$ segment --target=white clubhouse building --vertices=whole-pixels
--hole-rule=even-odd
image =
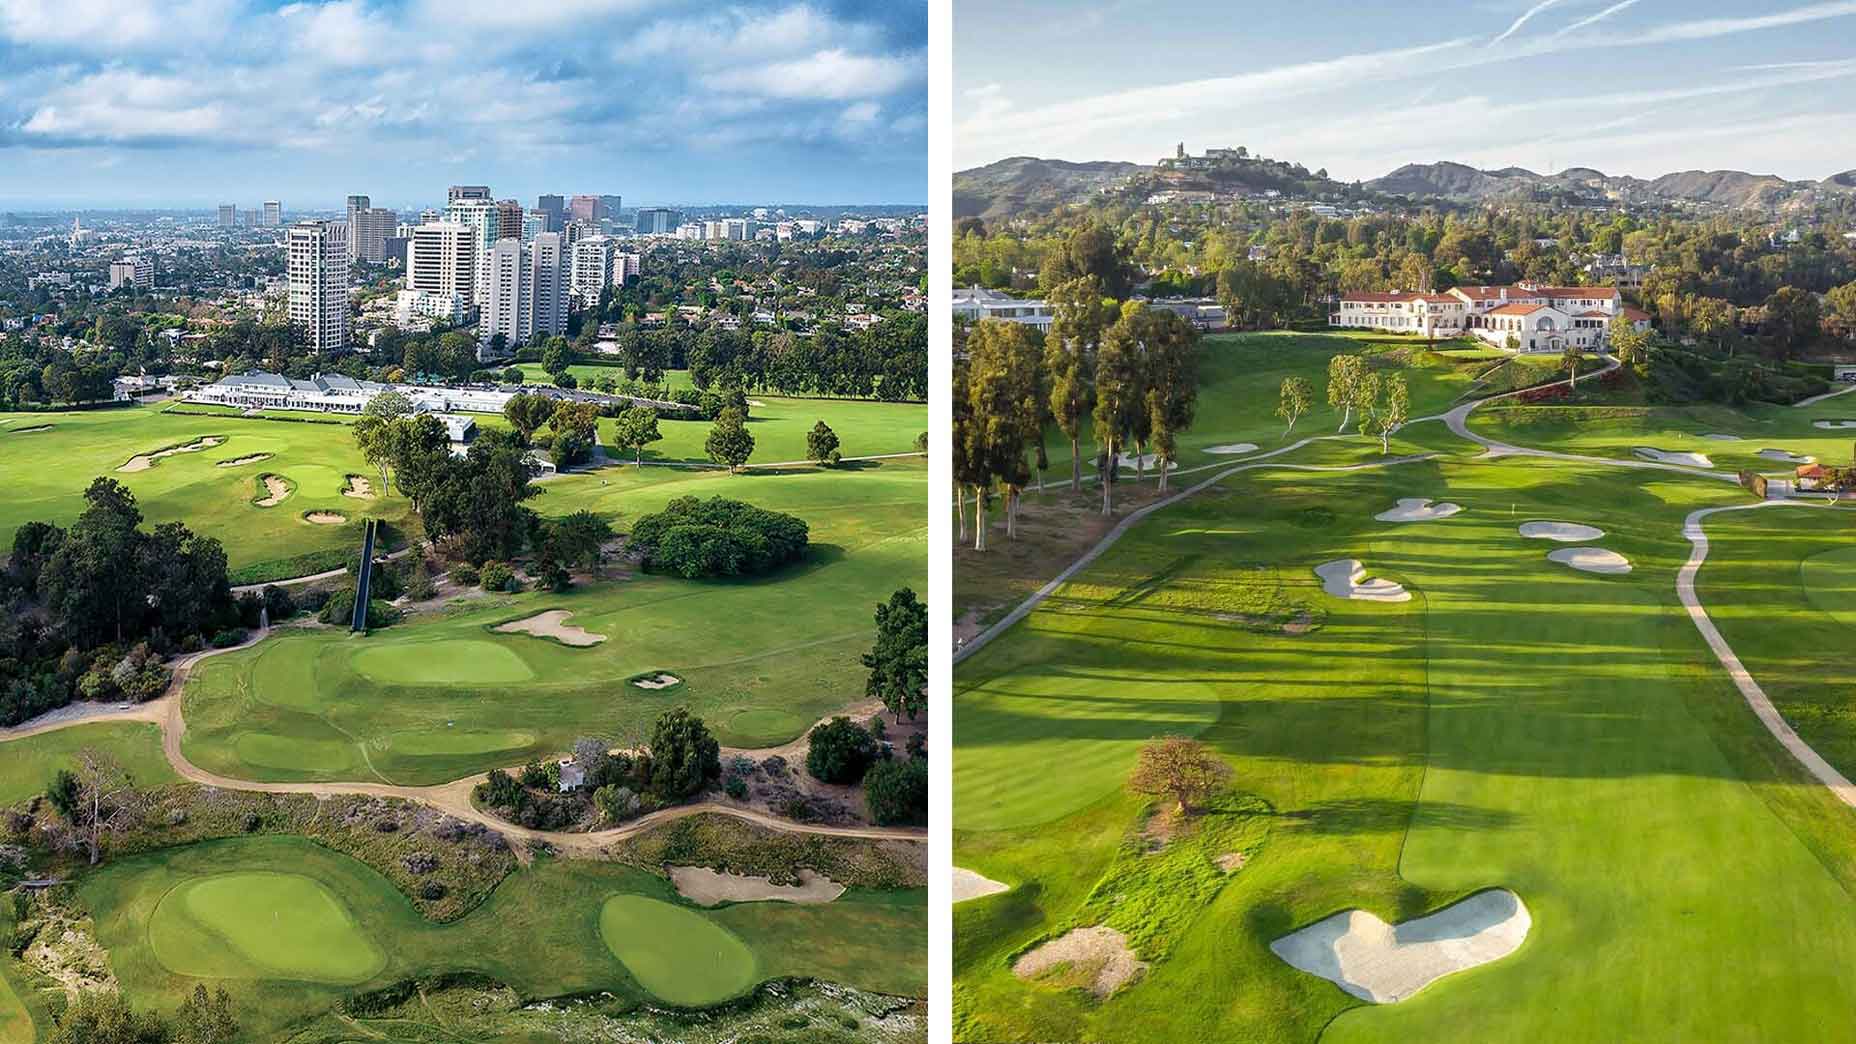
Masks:
[[[383,383],[355,379],[338,374],[318,374],[306,379],[295,379],[280,374],[255,371],[226,377],[187,393],[185,401],[251,410],[295,410],[358,415],[375,396],[392,390],[409,398],[415,411],[439,414],[470,413],[500,413],[508,400],[519,394],[541,395],[559,400],[591,402],[604,406],[643,405],[674,413],[696,413],[696,406],[646,398],[557,388],[549,385],[467,385],[459,387]]]
[[[1395,292],[1359,292],[1344,294],[1329,321],[1334,327],[1375,329],[1445,338],[1469,334],[1497,348],[1505,348],[1512,336],[1522,352],[1556,352],[1570,346],[1597,349],[1605,346],[1608,324],[1620,314],[1641,330],[1649,327],[1649,314],[1624,305],[1616,287],[1549,287],[1523,283],[1517,285],[1456,287],[1441,293]]]

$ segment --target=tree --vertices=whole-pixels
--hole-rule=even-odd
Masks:
[[[865,798],[873,821],[879,825],[923,824],[927,821],[929,765],[925,758],[910,757],[901,759],[888,759],[877,762],[864,777]]]
[[[548,423],[553,414],[557,404],[556,400],[546,395],[521,393],[513,396],[505,402],[503,413],[505,418],[521,435],[525,444],[531,442],[535,432]]]
[[[1309,409],[1312,403],[1312,390],[1307,380],[1299,376],[1290,376],[1283,379],[1279,396],[1279,405],[1275,415],[1286,422],[1284,441],[1288,437],[1299,417]]]
[[[85,747],[75,753],[75,766],[67,783],[61,774],[57,788],[70,795],[73,804],[66,816],[81,830],[87,846],[90,866],[100,863],[102,842],[105,835],[131,827],[140,821],[146,805],[145,797],[136,789],[132,780],[113,757],[95,748]]]
[[[558,381],[576,361],[576,355],[570,343],[563,338],[557,336],[549,338],[542,348],[541,361],[543,369]]]
[[[1149,310],[1144,313],[1145,371],[1143,376],[1148,424],[1160,469],[1158,492],[1166,493],[1169,472],[1176,462],[1178,434],[1188,429],[1194,420],[1200,378],[1197,331],[1178,314],[1163,310]]]
[[[110,640],[120,641],[138,631],[147,593],[138,569],[144,537],[136,528],[143,518],[132,492],[113,479],[98,476],[85,491],[86,506],[45,565],[39,581],[47,607],[61,620],[78,645],[89,648]]]
[[[1330,406],[1344,412],[1337,432],[1344,432],[1361,398],[1362,387],[1367,374],[1364,358],[1356,355],[1337,355],[1329,360],[1327,398]]]
[[[1786,285],[1770,295],[1764,303],[1765,318],[1761,325],[1761,332],[1780,359],[1788,358],[1797,351],[1814,343],[1821,333],[1821,319],[1819,306],[1814,295],[1807,291]]]
[[[1389,452],[1389,439],[1409,420],[1409,394],[1405,378],[1401,375],[1391,375],[1381,381],[1377,374],[1369,374],[1366,384],[1370,386],[1371,398],[1362,404],[1361,433],[1382,441],[1382,455]]]
[[[709,782],[720,777],[719,744],[706,728],[702,719],[692,716],[682,707],[664,713],[658,720],[649,747],[647,785],[653,794],[665,801],[681,801],[702,790]]]
[[[1562,350],[1562,365],[1570,371],[1570,387],[1575,390],[1579,366],[1583,359],[1584,349],[1575,343],[1568,341]]]
[[[1087,277],[1058,285],[1048,296],[1053,318],[1045,340],[1044,368],[1049,380],[1049,411],[1057,426],[1071,442],[1072,490],[1080,490],[1081,462],[1079,441],[1081,424],[1094,404],[1093,372],[1096,352],[1110,318],[1099,279]]]
[[[1136,767],[1128,782],[1129,789],[1140,794],[1169,797],[1175,801],[1180,815],[1188,814],[1193,804],[1204,799],[1225,783],[1231,776],[1230,767],[1201,742],[1180,735],[1167,735],[1148,742],[1140,749]]]
[[[875,612],[876,640],[871,652],[863,655],[860,662],[871,671],[866,683],[866,696],[881,699],[892,714],[913,719],[927,707],[928,659],[928,623],[926,606],[911,588],[904,587],[894,592],[886,604],[878,603]]]
[[[168,1027],[152,1012],[135,1012],[121,994],[113,990],[87,990],[80,993],[45,1039],[47,1044],[169,1044]]]
[[[583,510],[545,522],[543,542],[547,556],[564,566],[578,568],[595,568],[604,560],[604,546],[613,536],[610,523],[589,511]]]
[[[224,987],[218,987],[210,997],[204,983],[196,985],[192,994],[176,1011],[173,1044],[229,1044],[238,1036],[238,1023],[231,1009],[231,999]]]
[[[1006,487],[1007,537],[1015,535],[1015,518],[1018,496],[1031,477],[1025,454],[1041,425],[1044,413],[1040,384],[1042,353],[1035,331],[1026,325],[1000,320],[984,320],[969,334],[966,388],[970,406],[969,451],[972,462],[988,484],[995,479]],[[981,537],[985,536],[984,499],[982,494],[978,515]],[[976,541],[976,549],[984,550],[984,539]]]
[[[755,443],[754,437],[746,428],[744,413],[738,408],[732,406],[723,410],[716,420],[705,442],[705,449],[708,457],[713,462],[727,466],[731,473],[738,472],[752,454]]]
[[[392,468],[395,488],[410,500],[415,511],[419,510],[444,473],[454,460],[448,434],[443,424],[431,414],[420,414],[393,422],[388,439],[388,460]]]
[[[1648,330],[1640,330],[1633,321],[1621,313],[1608,322],[1606,334],[1608,345],[1620,363],[1626,366],[1633,366],[1644,358],[1650,338]]]
[[[827,783],[852,784],[861,780],[878,755],[877,742],[867,729],[844,716],[838,716],[825,723],[815,726],[808,735],[807,770],[813,777]]]
[[[1856,338],[1856,280],[1829,289],[1824,296],[1824,303],[1828,312],[1828,317],[1845,338]]]
[[[636,465],[642,468],[642,449],[647,445],[663,438],[659,430],[657,412],[650,407],[635,405],[620,413],[615,424],[615,444],[621,449],[634,451]]]
[[[808,448],[807,455],[809,460],[819,464],[828,466],[837,464],[841,458],[839,447],[839,440],[835,433],[823,420],[819,420],[808,434],[807,440]]]
[[[1110,489],[1118,459],[1133,421],[1143,405],[1141,348],[1137,317],[1141,309],[1137,304],[1124,308],[1122,315],[1104,334],[1098,353],[1095,380],[1096,400],[1092,418],[1096,439],[1102,455],[1100,480],[1103,490],[1103,515],[1112,514]]]

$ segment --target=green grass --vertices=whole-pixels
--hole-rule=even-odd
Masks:
[[[10,955],[0,955],[0,1044],[33,1044],[36,1038],[33,1019],[24,1002],[21,989],[14,984],[11,970],[7,967],[11,962]],[[0,905],[0,937],[11,939],[13,935],[14,917],[11,902]]]
[[[253,648],[204,661],[185,687],[186,754],[199,765],[234,777],[273,780],[382,778],[412,784],[443,782],[527,758],[566,751],[582,734],[635,742],[664,710],[680,705],[703,717],[726,746],[778,745],[861,695],[866,673],[858,658],[870,648],[873,606],[905,583],[925,591],[926,525],[921,462],[901,459],[855,471],[804,469],[783,475],[637,470],[570,476],[547,483],[535,506],[549,515],[584,509],[612,516],[618,529],[680,495],[729,495],[807,520],[814,548],[806,561],[769,577],[746,581],[690,581],[653,575],[580,585],[563,594],[533,593],[455,606],[356,638],[334,629],[286,631]],[[611,640],[582,649],[491,630],[498,624],[557,608],[572,611],[574,623]],[[684,680],[671,690],[649,691],[626,684],[628,678],[660,669]],[[520,746],[444,742],[440,737],[489,733]]]
[[[1804,559],[1801,564],[1801,581],[1807,598],[1812,605],[1845,626],[1856,626],[1856,547],[1844,546],[1817,552]]]
[[[955,682],[955,862],[1015,887],[955,909],[955,1036],[963,1041],[1812,1040],[1856,992],[1856,838],[1847,809],[1810,781],[1764,733],[1674,600],[1674,574],[1689,552],[1680,521],[1692,508],[1746,501],[1727,484],[1558,462],[1444,460],[1346,476],[1251,472],[1149,518],[1009,633],[959,666]],[[1440,982],[1399,1005],[1369,1006],[1273,957],[1268,941],[1339,910],[1359,907],[1398,922],[1493,886],[1514,888],[1533,912],[1534,931],[1516,955]],[[1268,838],[1247,866],[1205,900],[1168,875],[1129,875],[1125,843],[1140,822],[1142,801],[1118,789],[1143,738],[1164,731],[1198,735],[1233,765],[1237,786],[1270,806]],[[1756,676],[1807,644],[1824,650],[1810,693],[1832,699],[1848,629],[1809,604],[1798,566],[1849,532],[1849,518],[1821,522],[1802,544],[1754,556],[1717,536],[1719,562],[1750,561],[1742,576],[1709,559],[1701,593]],[[1105,1001],[1015,978],[1011,956],[1064,926],[1106,921],[1138,932],[1158,925],[1171,945],[1142,981]],[[1324,626],[1300,638],[1243,628],[1218,607],[1266,597],[1259,587],[1314,585],[1313,566],[1351,556],[1415,592],[1411,603],[1383,605],[1329,599]],[[1592,523],[1636,568],[1628,578],[1602,578],[1555,567],[1514,526],[1537,516]],[[1715,517],[1709,531],[1762,540],[1817,513],[1783,509]],[[1446,521],[1395,526],[1371,518],[1403,495],[1452,500],[1467,510]]]
[[[205,978],[265,978],[351,985],[367,981],[386,965],[384,951],[339,899],[316,879],[296,873],[239,871],[189,878],[170,890],[156,906],[148,928],[149,944],[160,964],[175,975]]]
[[[851,457],[915,452],[917,436],[928,428],[927,407],[917,404],[895,404],[870,401],[752,396],[748,429],[756,441],[749,464],[803,461],[807,460],[807,436],[817,421],[824,420],[839,437],[842,456]],[[643,450],[644,462],[709,463],[704,445],[714,423],[710,421],[660,419],[659,430],[664,438]],[[616,420],[601,420],[602,440],[611,448],[615,434]],[[608,448],[614,463],[634,461],[635,455]]]
[[[24,435],[0,425],[0,517],[0,546],[10,546],[15,528],[35,519],[67,526],[83,508],[82,491],[98,476],[114,478],[135,493],[147,527],[174,520],[223,542],[236,583],[294,576],[305,557],[352,554],[359,545],[363,517],[375,517],[402,526],[410,516],[407,501],[395,495],[364,501],[340,495],[346,473],[368,471],[345,425],[297,424],[164,413],[150,406],[51,414],[0,414],[0,418],[53,424],[51,431]],[[226,442],[209,449],[163,457],[147,470],[132,473],[116,470],[135,455],[190,442],[208,433],[227,436]],[[253,505],[256,475],[267,472],[285,476],[297,489],[284,504],[266,510]],[[336,510],[349,516],[347,525],[312,525],[302,520],[303,511]],[[268,460],[222,469],[217,463],[260,453],[272,454]]]
[[[696,1007],[712,1005],[740,994],[756,982],[756,962],[753,952],[731,932],[690,909],[640,895],[626,894],[609,897],[599,912],[600,937],[639,982],[655,996],[675,1004]]]
[[[592,389],[591,381],[598,376],[609,376],[616,381],[626,377],[623,367],[589,364],[571,365],[568,370],[581,389]],[[512,364],[524,374],[523,383],[552,386],[555,379],[538,363],[523,362]],[[673,390],[695,387],[688,370],[670,370],[666,375],[668,385]]]
[[[507,878],[485,903],[460,920],[441,925],[426,921],[391,883],[363,864],[309,842],[291,837],[249,837],[171,848],[110,862],[77,882],[76,899],[94,918],[96,932],[131,1003],[171,1012],[201,979],[231,992],[247,1040],[285,1039],[289,1026],[327,1011],[349,994],[381,988],[407,978],[473,972],[507,984],[527,998],[612,992],[623,1000],[679,1002],[654,992],[653,985],[673,993],[697,981],[718,982],[711,942],[729,937],[747,952],[749,975],[736,992],[777,975],[819,975],[859,988],[919,996],[925,993],[925,913],[920,888],[807,908],[762,903],[746,917],[688,907],[662,878],[603,861],[543,859]],[[636,975],[606,944],[608,899],[628,896],[679,915],[654,914],[647,928],[671,927],[679,934],[629,939],[677,962],[675,975],[641,961]],[[360,981],[369,959],[368,939],[383,961]],[[176,902],[187,904],[183,917],[168,910]],[[170,961],[202,976],[175,971]]]
[[[75,751],[92,747],[112,757],[139,786],[157,786],[178,781],[163,755],[159,728],[155,724],[139,723],[98,723],[72,726],[19,740],[6,741],[0,753],[0,806],[10,805],[45,792],[57,771],[72,766]]]

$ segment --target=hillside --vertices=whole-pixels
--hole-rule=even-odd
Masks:
[[[1407,164],[1383,177],[1364,183],[1372,191],[1417,199],[1434,198],[1460,202],[1487,202],[1555,197],[1595,202],[1690,203],[1735,208],[1771,209],[1807,202],[1825,194],[1844,194],[1856,189],[1856,171],[1835,175],[1820,182],[1786,180],[1773,175],[1758,175],[1737,171],[1682,171],[1647,180],[1628,176],[1614,176],[1589,168],[1571,168],[1546,176],[1516,166],[1488,171],[1448,161],[1429,164]]]
[[[1073,162],[1025,157],[1013,157],[977,168],[955,173],[953,181],[953,217],[958,218],[976,216],[990,222],[1019,214],[1045,212],[1064,204],[1081,201],[1131,176],[1153,170],[1140,164],[1113,161]]]

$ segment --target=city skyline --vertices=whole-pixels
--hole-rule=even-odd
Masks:
[[[339,211],[347,193],[368,193],[379,207],[423,205],[452,183],[488,183],[499,199],[588,192],[621,195],[630,204],[720,205],[797,201],[821,205],[909,204],[925,200],[926,33],[920,4],[759,2],[712,11],[689,3],[592,0],[535,9],[487,3],[266,3],[255,0],[189,0],[179,4],[0,1],[0,209],[203,209],[231,201],[243,208],[281,199],[287,212]]]
[[[1661,0],[1452,0],[1422,13],[1317,0],[1258,19],[1229,5],[1192,0],[1158,21],[1124,0],[1078,6],[1040,0],[1011,7],[963,6],[955,23],[955,170],[1017,156],[1152,163],[1183,140],[1189,149],[1243,145],[1263,155],[1325,168],[1340,180],[1371,180],[1407,163],[1454,161],[1485,168],[1521,166],[1543,173],[1578,166],[1645,178],[1688,169],[1733,169],[1814,181],[1856,166],[1844,143],[1856,135],[1856,62],[1843,42],[1856,27],[1856,1],[1674,4]],[[1134,38],[1167,54],[1164,63],[1117,62],[1115,55]],[[1014,29],[1037,23],[1047,46],[1026,49]]]

